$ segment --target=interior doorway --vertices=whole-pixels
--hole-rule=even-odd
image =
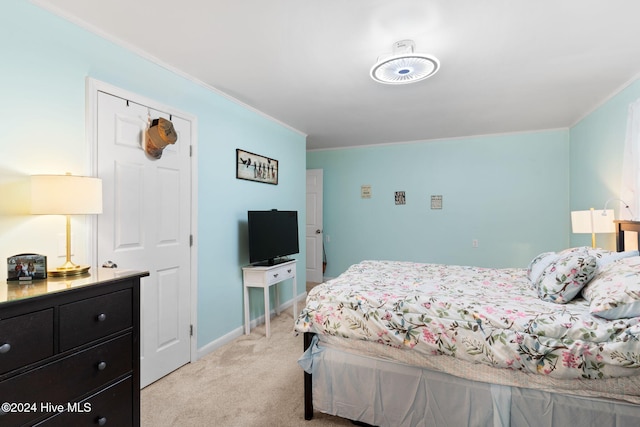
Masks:
[[[141,388],[149,384],[196,358],[195,317],[197,257],[192,243],[195,232],[194,198],[192,150],[195,118],[134,94],[92,80],[88,86],[91,138],[94,142],[92,157],[96,175],[103,180],[103,214],[98,216],[95,234],[97,265],[110,261],[119,268],[149,271],[150,275],[141,281]],[[143,136],[149,120],[161,117],[170,121],[178,136],[176,143],[165,148],[160,158],[151,157],[144,151]]]

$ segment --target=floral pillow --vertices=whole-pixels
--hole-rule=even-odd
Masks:
[[[597,267],[601,268],[620,259],[636,256],[640,253],[637,251],[632,251],[616,252],[607,250],[600,248],[593,248],[584,246],[582,247],[576,247],[563,250],[558,254],[562,255],[571,254],[581,254],[579,253],[590,255],[596,257]]]
[[[551,263],[559,258],[558,254],[554,252],[544,252],[535,257],[529,264],[527,270],[527,275],[529,279],[534,286],[544,271]]]
[[[570,253],[561,255],[547,266],[535,284],[538,293],[538,297],[543,300],[562,304],[567,303],[573,299],[594,276],[597,268],[596,257],[580,253]]]
[[[597,260],[599,267],[603,267],[609,264],[619,260],[631,257],[636,257],[639,255],[639,251],[635,250],[634,251],[614,252],[609,252],[602,255],[602,257]]]
[[[636,317],[640,316],[640,257],[627,257],[605,266],[591,282],[582,291],[584,298],[590,302],[590,313],[611,320],[615,319]]]

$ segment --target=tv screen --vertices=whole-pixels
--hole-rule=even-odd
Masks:
[[[248,227],[250,264],[273,265],[278,263],[278,258],[299,253],[298,230],[297,211],[285,211],[271,210],[269,211],[248,211]]]

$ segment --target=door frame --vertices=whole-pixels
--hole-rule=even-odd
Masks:
[[[320,250],[316,251],[317,255],[315,264],[320,267],[320,283],[324,282],[323,260],[324,258],[324,232],[323,197],[323,192],[318,196],[320,196],[320,216],[323,222],[319,225],[320,235]],[[316,168],[312,169],[307,169],[306,172],[307,183],[309,176],[309,172],[319,173],[322,180],[323,181],[324,174],[324,170],[320,168]],[[322,183],[322,187],[324,190],[324,181]],[[309,277],[307,275],[307,281],[309,281]],[[305,234],[307,230],[305,226]]]
[[[197,117],[153,100],[87,76],[85,84],[86,103],[85,108],[86,115],[85,122],[86,139],[88,143],[88,154],[89,174],[94,177],[97,172],[97,151],[98,135],[97,125],[98,121],[97,112],[98,92],[102,92],[150,107],[154,109],[185,118],[191,122],[191,158],[190,170],[191,192],[190,197],[191,201],[190,208],[191,233],[193,241],[190,247],[190,268],[193,273],[190,276],[190,321],[194,331],[190,337],[190,363],[196,362],[198,353],[197,342],[198,327],[197,322],[198,268],[197,231],[198,179],[196,155],[197,151]],[[89,226],[89,233],[90,239],[88,253],[92,261],[92,265],[100,266],[100,262],[97,258],[97,215],[91,215],[91,222]]]

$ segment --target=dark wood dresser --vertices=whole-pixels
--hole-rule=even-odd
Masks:
[[[98,269],[85,277],[41,280],[30,283],[8,282],[0,286],[0,426],[40,425],[45,426],[138,426],[140,422],[140,382],[139,378],[140,352],[139,332],[140,316],[140,279],[149,273],[112,269]]]

